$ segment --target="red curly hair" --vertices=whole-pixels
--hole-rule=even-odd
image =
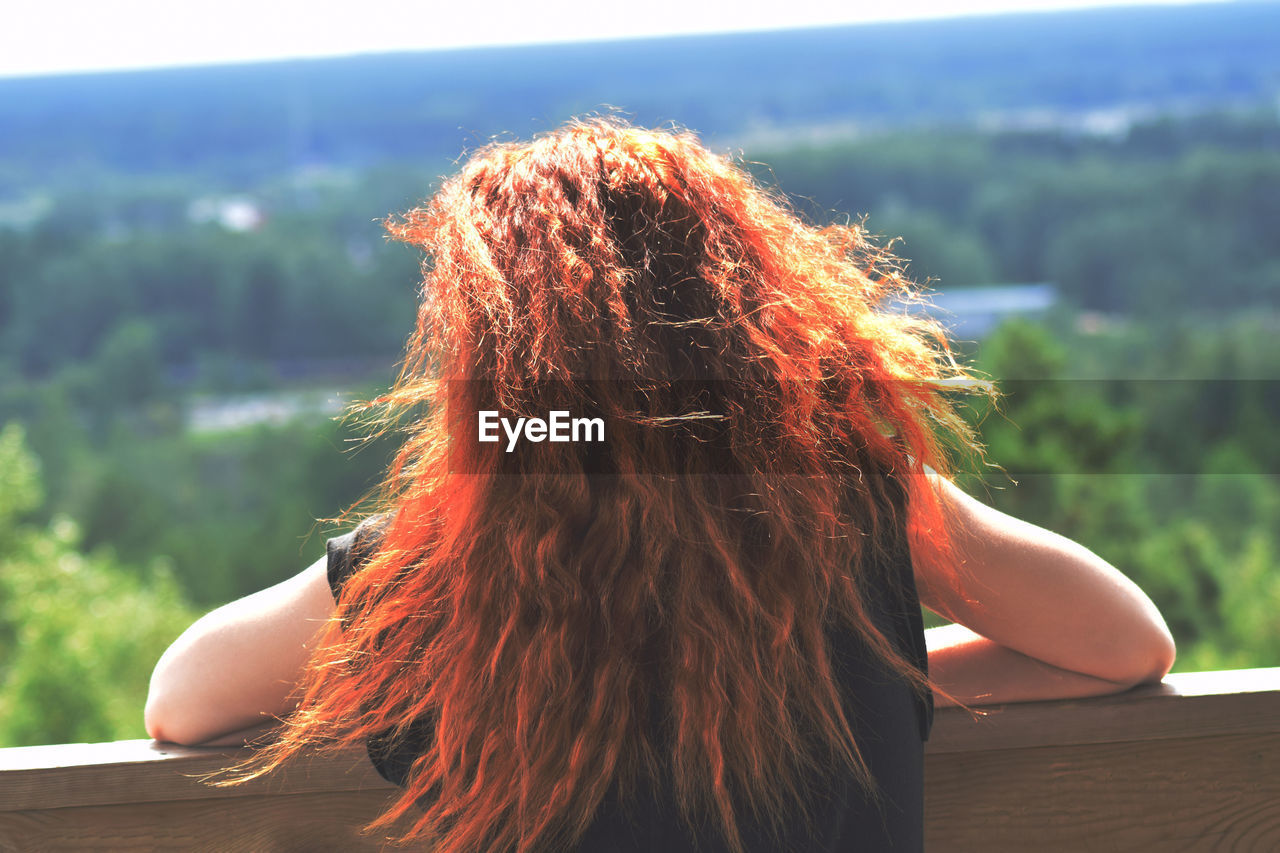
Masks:
[[[642,130],[610,118],[575,122],[526,144],[494,144],[480,151],[425,205],[387,224],[392,237],[425,249],[423,299],[401,375],[378,409],[388,417],[409,415],[406,440],[385,481],[382,536],[370,560],[345,584],[334,621],[302,684],[300,707],[258,762],[259,774],[313,745],[354,745],[432,720],[433,730],[403,792],[376,826],[406,820],[408,838],[430,838],[437,852],[563,849],[583,834],[611,784],[625,791],[665,767],[685,817],[711,817],[733,849],[741,850],[738,817],[804,813],[803,774],[835,763],[873,789],[840,698],[825,626],[853,629],[897,674],[922,691],[930,684],[868,618],[866,587],[911,505],[911,534],[945,553],[935,498],[924,484],[925,465],[947,471],[945,440],[973,441],[942,391],[966,373],[952,361],[941,329],[890,305],[915,296],[892,257],[872,243],[859,225],[812,228],[730,161],[709,151],[692,134]],[[554,473],[523,471],[519,457],[457,439],[482,407],[524,414],[547,411],[540,389],[556,382],[561,405],[631,427],[607,449],[607,475],[594,470],[571,448],[539,447],[554,456]]]

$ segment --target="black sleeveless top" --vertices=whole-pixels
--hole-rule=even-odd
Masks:
[[[745,814],[739,820],[746,850],[821,853],[832,851],[923,851],[923,743],[928,737],[933,717],[932,695],[919,696],[901,677],[885,669],[855,634],[835,631],[828,633],[846,714],[859,748],[878,786],[881,802],[872,801],[852,776],[812,785],[818,800],[811,810],[816,817],[810,827],[793,820],[785,825],[783,846],[779,847],[765,828],[751,823]],[[614,788],[604,801],[574,853],[623,853],[649,851],[677,853],[727,853],[728,848],[715,827],[706,827],[692,837],[670,792],[651,789],[636,802],[621,803]],[[903,540],[897,557],[869,592],[872,619],[905,657],[927,673],[927,652],[909,552]],[[377,525],[366,522],[354,531],[327,541],[328,579],[336,601],[343,582],[359,568],[377,544]],[[382,776],[403,786],[411,765],[432,733],[426,725],[399,742],[369,743],[370,758]]]

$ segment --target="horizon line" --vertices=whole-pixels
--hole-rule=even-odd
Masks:
[[[156,71],[192,71],[379,57],[458,53],[527,48],[551,48],[589,45],[668,41],[687,39],[794,33],[810,31],[906,26],[1004,18],[1023,18],[1146,10],[1169,10],[1200,6],[1277,5],[1266,0],[1119,0],[1067,0],[1067,4],[1030,8],[991,8],[949,9],[940,14],[928,12],[865,19],[822,22],[806,21],[795,24],[760,23],[728,28],[657,32],[585,34],[580,36],[448,43],[421,46],[391,45],[386,47],[360,46],[348,50],[323,48],[290,53],[235,56],[216,56],[190,61],[172,61],[162,58],[152,62],[23,69],[0,69],[0,82],[68,77],[135,74]]]

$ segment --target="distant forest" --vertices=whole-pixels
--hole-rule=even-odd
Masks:
[[[443,170],[461,152],[500,134],[522,138],[574,116],[618,106],[640,125],[678,123],[725,147],[751,145],[754,138],[777,134],[946,125],[1060,123],[1067,128],[1102,110],[1129,110],[1140,116],[1257,104],[1280,93],[1280,4],[1257,2],[1013,15],[772,32],[402,54],[143,72],[0,80],[0,195],[49,186],[76,186],[102,169],[130,174],[182,173],[239,187],[306,166],[364,167],[396,159]]]
[[[323,553],[323,536],[351,522],[328,523],[376,485],[395,439],[361,443],[362,429],[295,401],[368,398],[387,386],[414,318],[420,257],[385,239],[380,220],[424,200],[463,153],[495,137],[514,140],[611,106],[639,124],[687,126],[751,170],[813,224],[859,218],[906,260],[908,275],[939,290],[1006,283],[1051,283],[1058,302],[1040,317],[1011,319],[979,341],[957,341],[958,354],[1003,383],[1003,410],[969,412],[995,466],[963,474],[966,485],[1007,511],[1078,539],[1132,576],[1160,604],[1180,645],[1179,669],[1277,665],[1280,652],[1280,308],[1280,3],[1238,3],[1010,16],[771,33],[427,53],[131,73],[0,80],[0,745],[141,737],[141,702],[154,658],[200,610],[280,581]],[[196,412],[255,405],[287,416],[201,426]]]

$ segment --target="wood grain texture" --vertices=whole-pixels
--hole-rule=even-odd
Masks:
[[[1280,668],[1170,676],[1165,683],[1106,698],[1002,705],[976,721],[961,709],[939,709],[926,753],[926,838],[930,853],[1112,851],[1270,853],[1280,850]],[[311,756],[266,779],[233,788],[213,788],[199,779],[250,755],[246,750],[183,747],[141,740],[0,750],[0,851],[141,850],[360,851],[386,849],[385,837],[358,834],[388,802],[395,790],[377,775],[362,749]]]
[[[1274,853],[1280,849],[1280,733],[1264,736],[1242,735],[1002,750],[968,754],[952,753],[932,757],[926,764],[926,849],[934,853],[950,851],[1001,851],[1143,853],[1147,851],[1199,853]]]
[[[0,812],[0,851],[18,853],[33,851],[203,851],[214,853],[249,851],[256,853],[344,853],[386,849],[385,835],[361,835],[360,829],[376,818],[387,799],[387,792],[336,792],[273,796],[227,797],[203,801],[193,800],[130,806],[99,806]]]
[[[1200,735],[1263,734],[1280,731],[1280,668],[1171,675],[1161,684],[1143,686],[1118,695],[1075,700],[1010,704],[976,709],[983,715],[975,717],[962,708],[947,708],[936,711],[934,728],[925,750],[930,754],[1047,746],[1180,738],[1192,731]]]
[[[5,763],[15,766],[8,770],[0,763],[0,813],[11,810],[214,799],[244,797],[249,794],[273,796],[310,792],[388,790],[391,786],[376,773],[363,749],[311,756],[269,777],[234,787],[215,787],[201,781],[214,772],[231,766],[249,756],[248,750],[162,746],[143,740],[98,745],[80,745],[84,753],[104,753],[102,763],[73,762],[60,758],[69,746],[25,748],[20,760]],[[48,750],[50,766],[36,766],[34,751]]]

